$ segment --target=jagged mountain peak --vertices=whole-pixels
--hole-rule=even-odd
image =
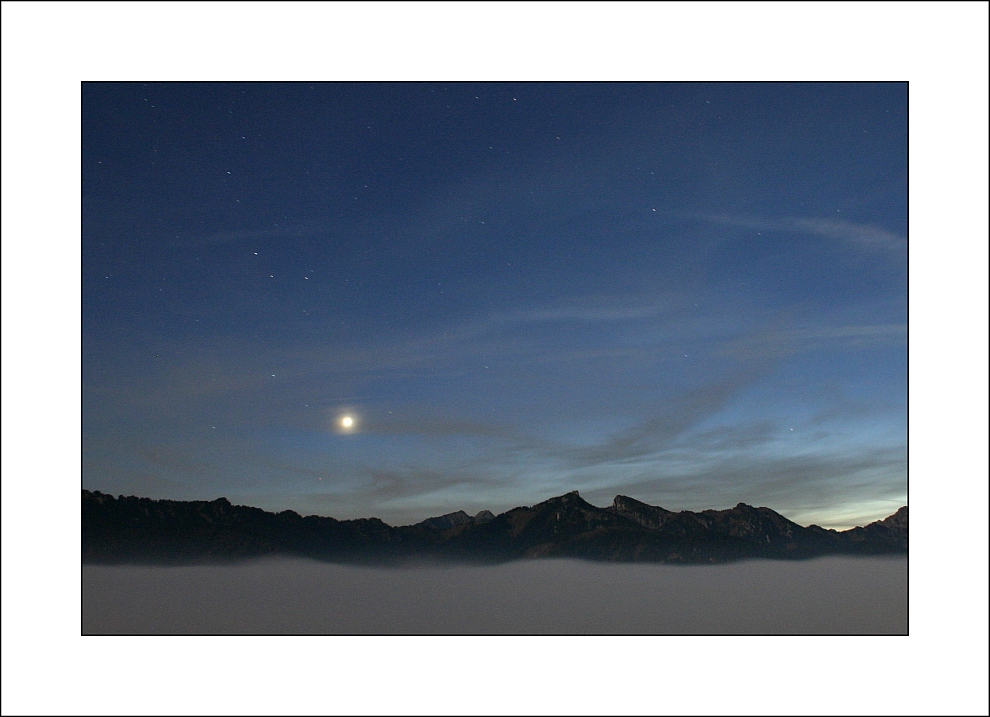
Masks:
[[[908,517],[908,506],[901,506],[895,513],[880,521],[878,523],[890,529],[907,531]]]
[[[439,516],[429,518],[416,524],[416,526],[423,526],[440,530],[448,530],[454,528],[475,524],[481,524],[489,521],[495,518],[494,514],[487,510],[483,510],[472,516],[461,510]]]
[[[651,505],[625,495],[619,494],[613,499],[612,508],[629,507],[635,507],[644,506],[660,510],[664,510],[666,512],[671,512],[659,506]]]
[[[416,524],[420,526],[424,526],[441,530],[446,530],[455,527],[473,522],[475,519],[462,510],[461,510],[439,516],[429,518]]]
[[[474,521],[479,524],[484,522],[488,522],[496,517],[491,511],[487,510],[482,510],[474,516]]]
[[[672,512],[660,507],[647,504],[627,496],[617,495],[614,499],[612,505],[607,510],[630,520],[642,527],[649,529],[657,529],[669,522]]]
[[[577,507],[585,509],[601,510],[581,498],[579,492],[575,490],[561,495],[550,498],[537,504],[532,507],[534,509],[550,506],[562,506]]]

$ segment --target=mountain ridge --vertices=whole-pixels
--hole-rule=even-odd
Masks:
[[[882,520],[841,532],[816,526],[803,527],[770,509],[740,503],[731,509],[675,512],[620,495],[604,509],[590,504],[573,491],[530,506],[520,506],[497,515],[485,510],[472,517],[462,510],[403,526],[391,526],[377,518],[344,520],[312,515],[304,517],[290,510],[273,513],[249,506],[232,505],[225,497],[210,501],[177,501],[108,495],[97,491],[82,490],[82,556],[85,563],[215,563],[250,559],[270,555],[288,555],[335,562],[389,564],[428,561],[495,563],[540,557],[570,557],[615,562],[720,563],[749,558],[799,559],[831,554],[872,554],[907,552],[907,506]]]

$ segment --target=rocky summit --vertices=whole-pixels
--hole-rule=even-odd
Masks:
[[[297,556],[336,562],[386,564],[421,561],[488,563],[538,557],[567,557],[620,562],[718,563],[750,558],[797,559],[832,554],[882,554],[907,552],[907,506],[883,520],[842,532],[814,526],[802,527],[768,508],[740,504],[726,510],[672,511],[619,495],[605,509],[589,504],[575,491],[526,507],[518,507],[498,515],[484,510],[472,517],[462,510],[422,521],[414,525],[393,527],[376,518],[343,521],[321,516],[301,516],[293,511],[273,513],[219,499],[212,501],[177,501],[107,495],[99,492],[82,490],[82,550],[84,563],[219,563],[275,555]]]

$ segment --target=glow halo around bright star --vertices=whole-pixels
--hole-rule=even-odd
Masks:
[[[336,419],[334,425],[337,432],[347,434],[354,433],[358,430],[359,424],[358,417],[352,412],[346,412],[340,414]]]

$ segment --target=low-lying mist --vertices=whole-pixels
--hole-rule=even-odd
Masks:
[[[166,567],[83,565],[83,634],[907,634],[907,560],[903,557],[864,558],[828,557],[805,561],[749,561],[717,566],[597,563],[574,560],[530,560],[489,567],[364,568],[294,559],[272,559],[238,565]]]

